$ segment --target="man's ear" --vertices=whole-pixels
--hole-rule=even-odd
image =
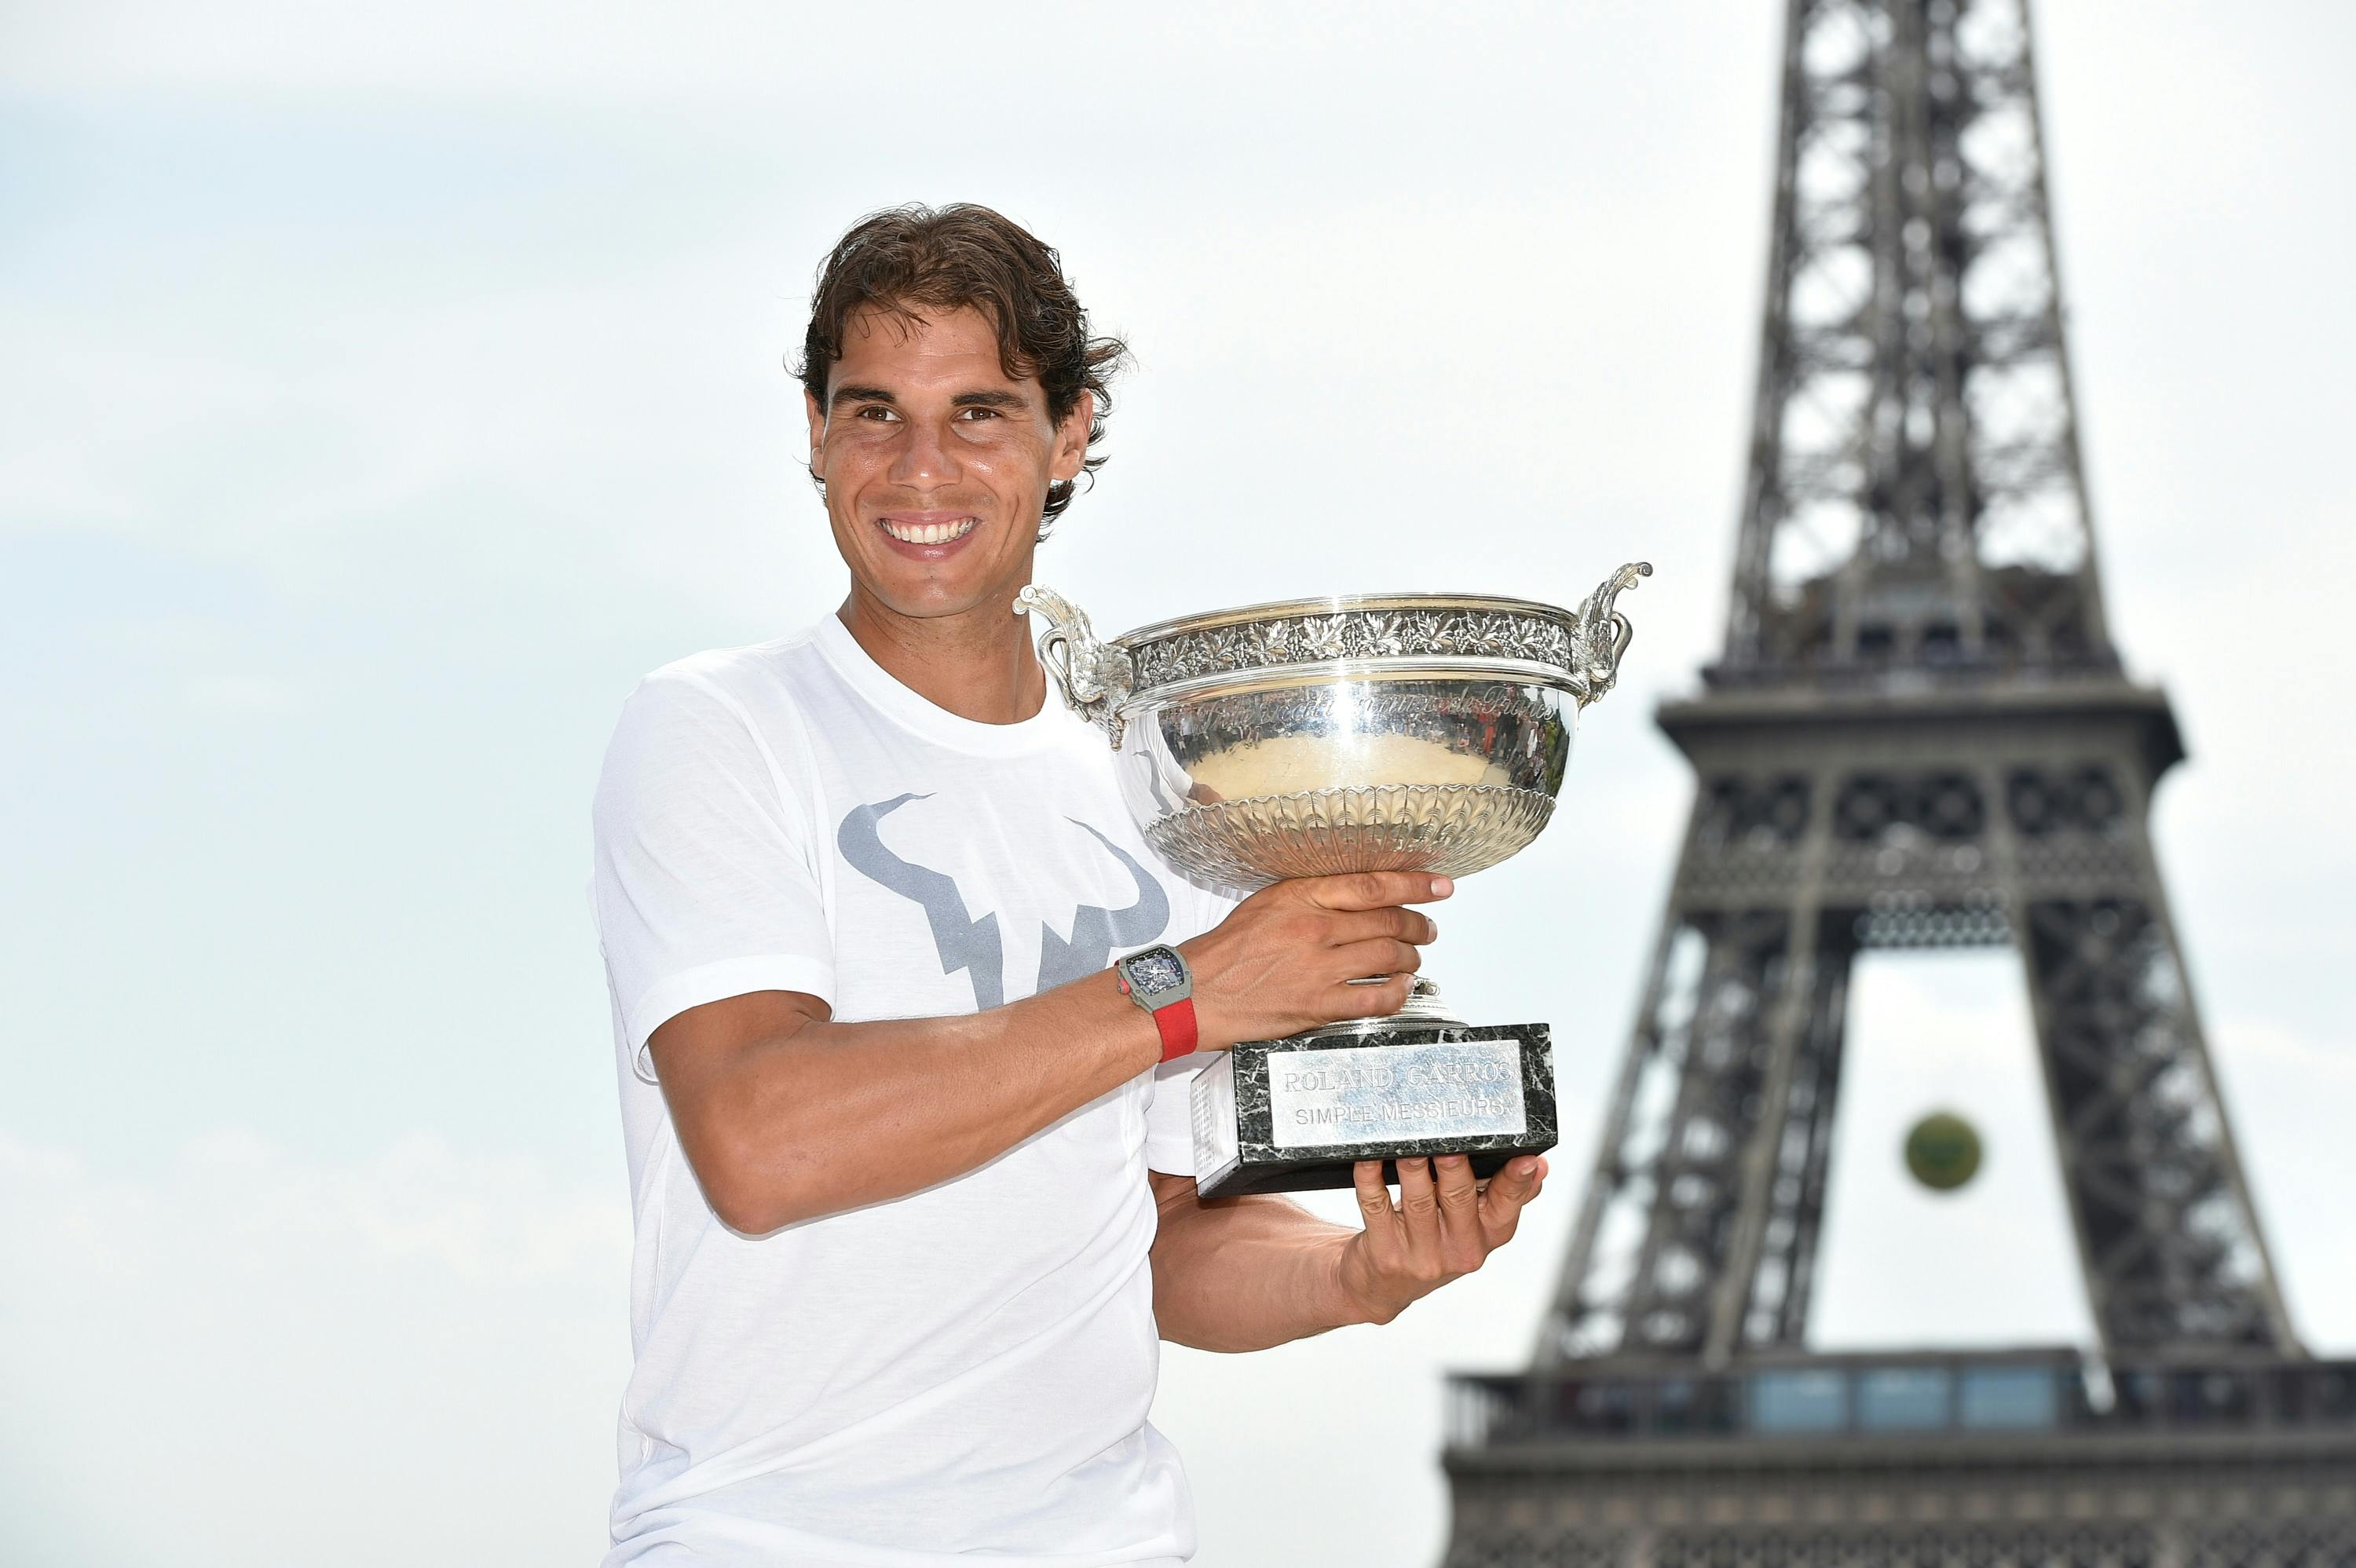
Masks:
[[[805,388],[806,411],[809,426],[809,461],[814,468],[822,443],[826,421],[818,396]]]
[[[1055,450],[1050,472],[1052,480],[1059,482],[1076,479],[1083,470],[1094,413],[1094,393],[1089,390],[1082,390],[1071,410],[1056,427]]]

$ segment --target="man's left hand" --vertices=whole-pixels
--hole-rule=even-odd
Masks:
[[[1339,1263],[1341,1288],[1370,1322],[1387,1323],[1415,1300],[1479,1267],[1490,1253],[1513,1238],[1523,1210],[1539,1193],[1547,1168],[1542,1157],[1518,1156],[1484,1184],[1477,1183],[1465,1156],[1445,1156],[1433,1159],[1398,1160],[1399,1197],[1395,1204],[1382,1179],[1381,1161],[1358,1161],[1353,1173],[1365,1228],[1343,1250]]]

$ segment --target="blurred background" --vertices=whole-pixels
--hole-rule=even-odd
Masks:
[[[830,612],[846,584],[805,475],[794,349],[816,261],[861,213],[905,199],[987,201],[1057,245],[1098,324],[1133,344],[1103,471],[1038,566],[1108,630],[1228,603],[1344,589],[1463,588],[1573,603],[1622,560],[1652,560],[1622,689],[1591,713],[1553,831],[1458,894],[1434,973],[1483,1019],[1552,1020],[1567,1120],[1548,1192],[1508,1252],[1399,1321],[1243,1359],[1170,1352],[1157,1416],[1190,1460],[1206,1563],[1423,1565],[1440,1554],[1441,1371],[1522,1365],[1559,1264],[1690,798],[1691,773],[1648,718],[1715,653],[1726,605],[1758,337],[1782,16],[1769,5],[854,7],[79,4],[0,6],[0,1501],[13,1561],[84,1563],[583,1563],[601,1552],[626,1341],[627,1209],[604,987],[585,907],[588,793],[621,699],[642,672],[698,648],[762,640]],[[2356,1353],[2350,953],[2356,951],[2351,414],[2355,16],[2319,0],[2222,7],[2042,0],[2039,62],[2080,409],[2113,629],[2134,673],[2169,688],[2193,755],[2159,792],[2154,827],[2226,1097],[2294,1316],[2311,1349]],[[1997,955],[1873,956],[1859,970],[1813,1337],[1825,1349],[2087,1339],[2017,963]],[[1942,1200],[1904,1179],[1899,1141],[1934,1104],[1965,1109],[1987,1143],[1979,1180]]]

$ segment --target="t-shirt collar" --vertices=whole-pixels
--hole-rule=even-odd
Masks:
[[[814,640],[824,657],[866,700],[899,723],[935,743],[969,754],[1001,756],[1070,747],[1076,732],[1094,732],[1063,700],[1050,677],[1045,699],[1037,714],[1011,724],[994,724],[970,720],[943,709],[899,681],[874,660],[835,613],[828,613],[814,627]]]

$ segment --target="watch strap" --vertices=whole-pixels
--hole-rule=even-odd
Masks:
[[[1195,1011],[1192,997],[1184,997],[1156,1009],[1151,1014],[1162,1037],[1163,1048],[1160,1061],[1166,1062],[1192,1054],[1197,1050],[1198,1029]]]

